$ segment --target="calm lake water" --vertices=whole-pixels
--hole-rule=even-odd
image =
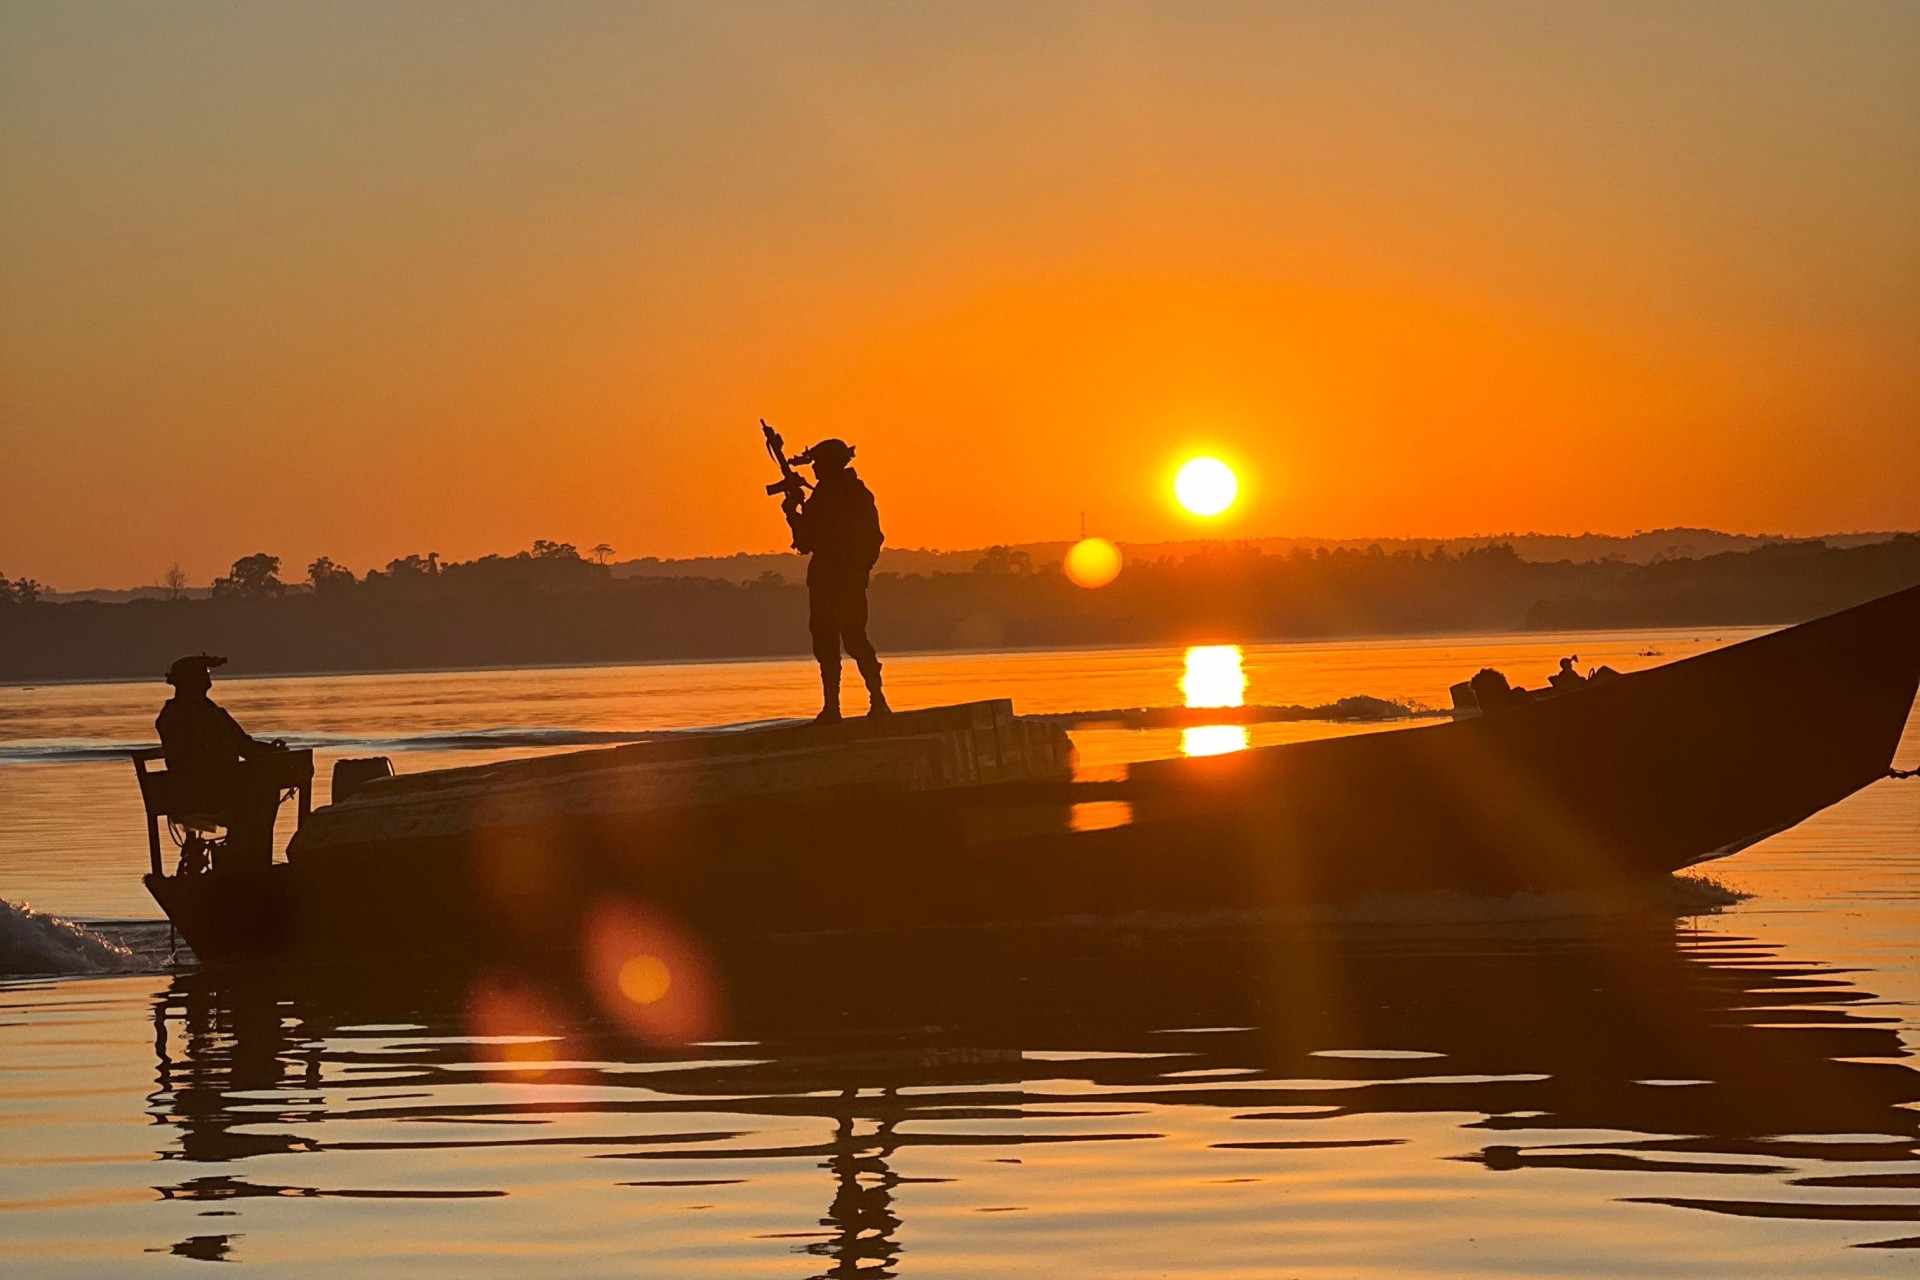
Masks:
[[[1376,900],[1296,920],[1134,922],[986,936],[774,944],[712,959],[721,1034],[693,1046],[651,1043],[611,1024],[552,974],[421,972],[372,979],[350,966],[238,978],[167,967],[165,929],[137,881],[147,855],[130,767],[107,753],[146,740],[165,689],[157,682],[0,689],[0,896],[86,922],[135,950],[124,973],[0,979],[0,1262],[12,1275],[120,1275],[230,1262],[301,1274],[655,1276],[1908,1276],[1920,1259],[1920,783],[1884,783],[1673,888],[1666,907],[1541,898]],[[383,751],[405,772],[558,748],[597,736],[808,713],[815,693],[809,664],[776,662],[222,681],[215,694],[257,734],[316,743],[323,791],[332,756]],[[1010,694],[1022,711],[1237,702],[1316,705],[1355,693],[1444,705],[1447,685],[1486,664],[1538,685],[1563,653],[1629,671],[1743,637],[1731,631],[1004,654],[901,657],[888,663],[896,706]],[[1077,730],[1085,771],[1133,759],[1371,729],[1323,722],[1179,731]],[[1920,764],[1920,733],[1909,730],[1900,763]]]

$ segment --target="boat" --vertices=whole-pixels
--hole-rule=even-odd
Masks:
[[[1494,713],[1344,737],[1131,765],[1117,777],[1078,777],[1069,734],[1055,723],[1018,717],[1006,701],[901,712],[885,719],[674,734],[620,747],[370,780],[312,811],[290,840],[285,861],[264,869],[168,875],[156,864],[145,883],[199,957],[213,963],[282,955],[353,956],[415,951],[530,952],[583,947],[608,931],[649,935],[666,951],[689,940],[1018,926],[1047,922],[1288,909],[1369,895],[1445,891],[1486,894],[1634,886],[1742,850],[1887,776],[1920,683],[1920,586],[1815,621]]]

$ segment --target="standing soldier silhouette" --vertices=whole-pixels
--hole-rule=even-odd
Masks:
[[[849,465],[855,450],[837,437],[822,440],[793,461],[814,468],[814,492],[800,500],[797,493],[783,505],[797,551],[811,556],[807,574],[811,644],[822,675],[823,706],[816,723],[840,721],[841,649],[854,659],[869,692],[869,716],[890,713],[881,682],[881,665],[866,633],[868,580],[884,540],[873,495]]]

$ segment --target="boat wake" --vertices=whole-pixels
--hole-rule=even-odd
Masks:
[[[137,949],[91,928],[63,918],[42,913],[26,905],[0,900],[0,979],[31,976],[65,976],[150,971],[158,966],[144,946]],[[144,926],[149,933],[157,926]],[[164,924],[156,927],[163,935]]]

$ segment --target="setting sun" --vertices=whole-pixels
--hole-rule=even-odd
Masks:
[[[1179,504],[1191,514],[1204,517],[1218,516],[1232,506],[1238,494],[1238,480],[1233,470],[1221,460],[1211,457],[1199,457],[1186,462],[1177,473],[1174,488]]]

